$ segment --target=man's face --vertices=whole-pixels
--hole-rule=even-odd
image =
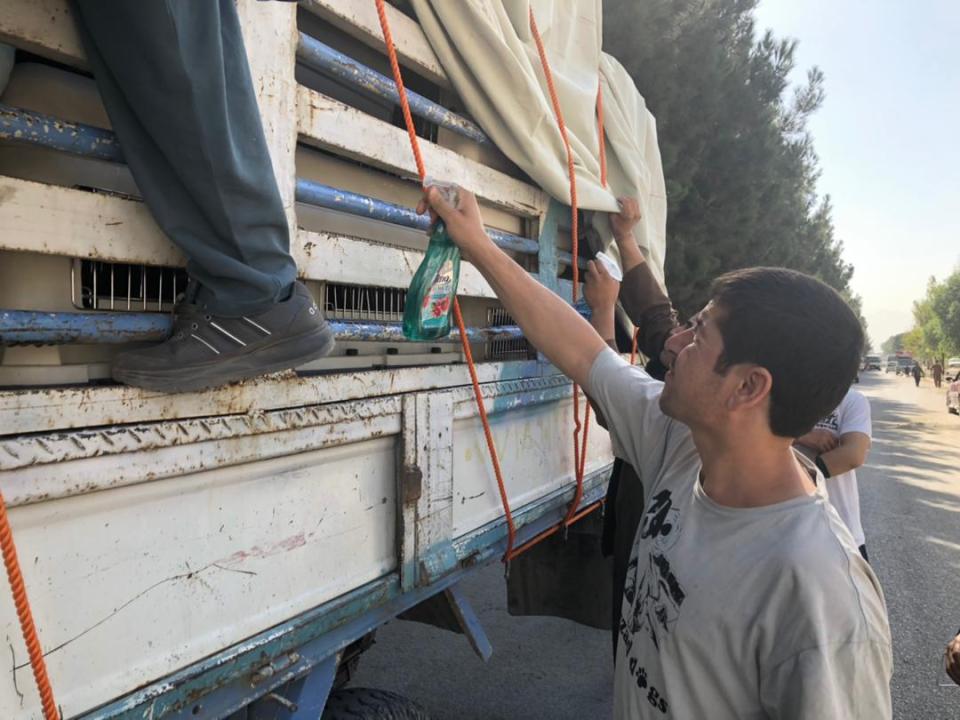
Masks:
[[[717,363],[723,352],[723,342],[716,320],[719,310],[711,301],[684,326],[677,329],[667,340],[661,359],[669,369],[660,401],[660,407],[664,413],[690,426],[708,426],[722,421],[726,375],[716,372]]]

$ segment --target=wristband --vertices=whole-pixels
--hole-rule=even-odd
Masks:
[[[814,461],[816,466],[821,472],[825,478],[831,477],[831,473],[821,455],[818,455]]]

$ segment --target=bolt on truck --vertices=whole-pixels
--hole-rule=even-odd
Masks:
[[[126,168],[85,61],[66,0],[5,0],[0,12],[0,346],[0,480],[40,642],[63,718],[319,718],[379,625],[406,612],[464,633],[484,658],[491,650],[457,582],[466,574],[504,554],[507,526],[462,350],[456,338],[408,343],[399,332],[407,287],[423,253],[425,220],[412,212],[421,192],[395,99],[381,85],[388,68],[373,1],[311,0],[297,4],[237,1],[274,171],[287,212],[298,270],[338,334],[335,354],[289,372],[198,393],[163,395],[111,383],[109,358],[128,343],[156,342],[169,328],[171,310],[186,284],[183,256],[156,227]],[[564,518],[574,494],[572,385],[530,347],[476,269],[464,262],[459,293],[483,398],[504,471],[518,542],[535,537]],[[387,6],[406,82],[417,93],[422,150],[433,172],[478,194],[491,235],[538,279],[569,300],[572,295],[569,211],[532,182],[467,117],[413,12]],[[41,712],[12,598],[4,583],[0,598],[6,669],[0,682],[0,718],[40,718]],[[607,433],[591,429],[580,508],[595,506],[604,494],[611,455]]]

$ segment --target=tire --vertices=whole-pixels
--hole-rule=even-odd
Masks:
[[[430,720],[429,716],[423,708],[414,702],[396,693],[370,688],[347,688],[332,692],[326,704],[320,720]]]

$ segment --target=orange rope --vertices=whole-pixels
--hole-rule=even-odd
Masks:
[[[60,715],[55,702],[44,659],[21,570],[4,499],[0,492],[0,545],[6,570],[31,667],[41,700],[45,720],[60,720]]]
[[[496,447],[486,411],[471,349],[458,300],[455,296],[453,304],[454,318],[459,330],[461,343],[470,376],[476,403],[481,420],[487,445],[507,523],[507,543],[504,560],[508,561],[513,555],[516,530]],[[396,51],[386,14],[384,0],[375,0],[379,19],[394,80],[397,90],[406,127],[421,183],[425,183],[426,171],[408,102]]]
[[[504,558],[508,557],[512,551],[515,540],[515,527],[504,481],[497,451],[485,407],[469,341],[458,301],[455,297],[453,307],[455,320],[460,333],[461,341],[471,379],[476,403],[482,424],[490,457],[498,484],[501,501],[504,508],[508,531],[507,546]]]
[[[575,304],[579,296],[578,209],[574,160],[558,96],[544,46],[531,7],[529,11],[529,19],[530,29],[538,50],[559,131],[566,151],[571,205],[571,236],[573,261],[572,265],[573,281],[572,299]],[[586,445],[586,428],[589,423],[589,404],[585,410],[583,423],[581,424],[579,406],[579,387],[574,383],[573,392],[574,431],[573,435],[574,455],[574,467],[576,479],[576,488],[574,496],[564,520],[564,525],[569,525],[572,521],[583,494],[585,459]],[[584,432],[582,451],[579,439],[581,428]]]

